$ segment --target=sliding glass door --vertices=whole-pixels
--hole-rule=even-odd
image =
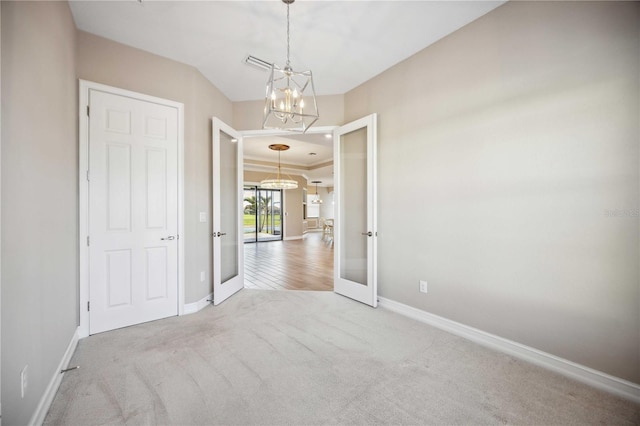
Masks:
[[[244,186],[244,243],[255,242],[282,240],[282,190],[262,189],[255,186]]]

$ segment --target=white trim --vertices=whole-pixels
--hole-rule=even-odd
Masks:
[[[184,312],[180,315],[187,315],[199,312],[201,310],[212,303],[213,293],[209,293],[209,294],[198,301],[193,303],[185,304],[184,307]]]
[[[82,241],[87,239],[89,229],[88,214],[88,192],[89,187],[88,182],[83,175],[88,169],[89,164],[88,155],[88,138],[89,126],[86,110],[89,104],[89,84],[80,79],[79,100],[79,171],[78,179],[79,191],[79,227],[78,229],[79,241],[79,334],[82,338],[89,336],[89,314],[86,308],[89,298],[89,265],[88,248]]]
[[[178,315],[184,315],[186,270],[185,267],[185,245],[186,235],[184,214],[185,208],[185,165],[184,142],[185,128],[184,105],[178,102],[178,197],[178,289]]]
[[[284,237],[283,239],[284,241],[295,240],[299,240],[304,238],[305,237],[301,235],[301,236]]]
[[[326,166],[330,166],[334,158],[329,159],[322,159],[316,162],[312,163],[301,163],[293,161],[287,161],[286,164],[282,165],[282,169],[285,169],[286,166],[294,166],[298,168],[287,167],[289,170],[304,171],[313,170],[321,167],[315,167],[322,165]],[[254,163],[252,164],[258,166],[277,167],[278,164],[277,161],[273,161],[265,160],[264,156],[261,157],[257,156],[244,156],[244,160],[265,162],[269,164],[256,164]]]
[[[300,134],[300,132],[295,132],[283,130],[273,129],[260,129],[256,130],[250,130],[238,131],[244,137],[254,137],[277,136],[287,135],[289,136],[297,134]],[[311,126],[304,134],[312,134],[331,133],[339,126]]]
[[[113,94],[176,108],[178,112],[178,228],[179,232],[178,247],[178,315],[182,315],[184,311],[185,279],[185,264],[184,255],[185,251],[184,196],[184,104],[177,102],[97,83],[80,79],[79,84],[79,184],[79,294],[80,314],[79,337],[89,337],[89,314],[87,310],[87,304],[89,300],[89,281],[88,248],[86,244],[89,229],[88,216],[88,195],[89,185],[85,176],[89,167],[88,153],[89,133],[89,118],[86,113],[89,102],[89,90],[98,90]]]
[[[1,385],[0,388],[0,426],[2,425],[2,410]],[[2,132],[1,129],[1,118],[0,120],[0,165],[1,163],[2,142],[1,137]],[[2,383],[2,367],[1,354],[0,357],[0,383]],[[0,294],[2,294],[1,271],[1,259],[0,262]],[[0,330],[2,329],[1,324],[1,307],[2,305],[0,296]],[[0,334],[0,354],[2,353],[1,346],[1,331]],[[1,192],[0,190],[0,213],[1,211]],[[1,106],[0,108],[0,117],[2,117]],[[1,28],[1,13],[0,11],[0,26]],[[1,225],[0,227],[0,242],[1,240]],[[0,249],[0,260],[1,258],[1,247]],[[1,69],[1,59],[0,60],[0,71]],[[1,98],[1,88],[0,90],[0,100]],[[0,177],[1,175],[1,166],[0,168]],[[0,181],[0,189],[1,187],[1,179]],[[0,225],[1,223],[1,215],[0,217]],[[0,34],[2,33],[0,28]],[[0,75],[0,81],[2,80]],[[0,44],[1,47],[1,41]],[[1,58],[1,53],[0,57]]]
[[[454,334],[495,350],[502,352],[597,388],[636,402],[640,404],[640,385],[610,375],[519,343],[465,325],[389,299],[379,297],[379,306],[402,315]]]
[[[47,413],[51,405],[63,378],[61,371],[67,367],[76,349],[79,339],[79,327],[75,331],[69,344],[43,395],[39,402],[37,407],[28,424],[31,425],[42,425],[45,419]]]

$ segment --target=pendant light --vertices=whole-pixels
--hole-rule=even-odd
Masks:
[[[321,181],[314,180],[316,181],[312,181],[312,183],[315,183],[316,188],[315,195],[311,202],[313,204],[322,204],[323,202],[322,198],[321,200],[318,193],[318,184],[323,182]]]
[[[290,40],[289,7],[295,0],[281,0],[286,4],[287,10],[287,59],[285,67],[282,69],[275,64],[271,66],[270,78],[267,84],[264,110],[263,129],[275,129],[302,132],[303,133],[317,121],[319,117],[313,80],[311,71],[294,71],[290,64]]]
[[[280,160],[281,152],[289,149],[291,147],[289,145],[281,144],[273,144],[269,145],[269,149],[273,150],[278,152],[278,163],[277,174],[275,179],[265,179],[260,182],[260,187],[267,189],[296,189],[298,185],[297,181],[293,180],[290,176],[286,176],[288,179],[282,177],[281,170],[281,164]]]

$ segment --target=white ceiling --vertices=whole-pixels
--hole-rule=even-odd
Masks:
[[[109,1],[71,1],[70,5],[77,27],[82,30],[194,66],[232,101],[256,100],[263,98],[268,72],[243,63],[248,54],[284,67],[286,60],[286,5],[279,0],[229,1],[205,1],[113,0]],[[344,1],[298,0],[290,6],[291,38],[291,64],[295,70],[312,70],[317,95],[343,94],[504,3],[504,1],[430,1],[422,0],[404,1],[364,0]],[[283,154],[283,162],[309,165],[320,162],[327,151],[322,144],[309,140],[299,145],[294,140],[291,150]],[[247,157],[276,158],[266,147],[270,142],[251,141],[245,140]],[[317,177],[314,171],[309,174],[311,179],[332,180],[331,169]],[[323,153],[311,161],[309,152]]]
[[[244,60],[249,54],[284,67],[286,60],[286,5],[278,0],[230,1],[188,1],[128,0],[124,1],[71,1],[70,5],[77,27],[82,30],[194,66],[232,101],[256,100],[264,96],[264,86],[268,77],[267,72],[245,64]],[[291,38],[291,64],[295,70],[312,70],[317,95],[343,94],[504,3],[499,1],[333,1],[299,0],[290,6]]]

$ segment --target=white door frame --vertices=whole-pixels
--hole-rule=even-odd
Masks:
[[[252,130],[238,131],[244,137],[254,137],[277,136],[282,136],[284,135],[291,136],[296,134],[296,132],[274,129],[265,129],[263,130],[260,129],[256,130]],[[308,129],[304,134],[332,134],[333,130],[339,127],[341,127],[337,125],[331,126],[314,126]]]
[[[78,170],[79,190],[79,318],[79,337],[83,338],[89,336],[89,314],[88,310],[89,296],[89,252],[88,248],[89,228],[89,183],[88,179],[89,161],[89,120],[88,111],[90,90],[98,90],[112,94],[176,108],[178,112],[178,269],[178,315],[184,315],[185,272],[184,263],[184,243],[185,239],[184,220],[184,105],[181,103],[118,88],[84,80],[79,80],[79,166]]]

